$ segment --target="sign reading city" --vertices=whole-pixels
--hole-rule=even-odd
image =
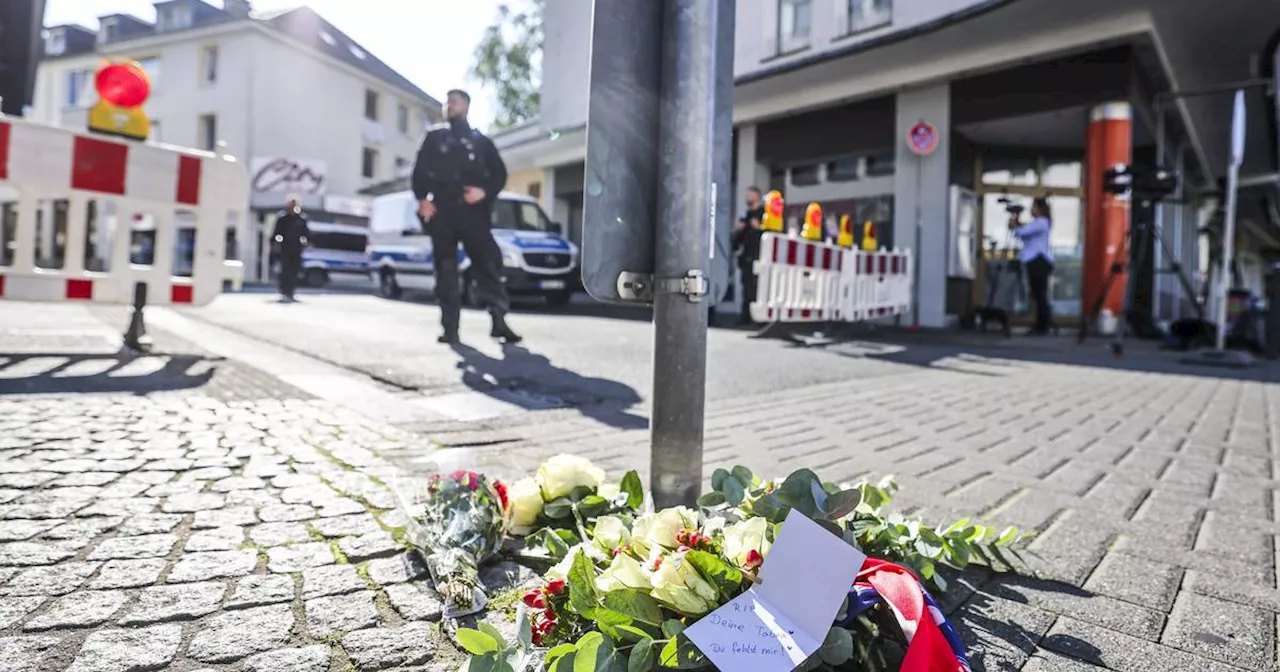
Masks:
[[[920,156],[928,156],[936,150],[940,140],[938,131],[934,126],[925,121],[921,120],[908,131],[908,144],[911,151]]]

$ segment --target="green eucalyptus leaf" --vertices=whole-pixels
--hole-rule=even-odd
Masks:
[[[648,640],[652,644],[653,634],[633,625],[620,625],[615,628],[619,635],[618,639],[621,641],[627,641],[635,643]]]
[[[495,651],[482,655],[474,655],[464,662],[459,672],[497,672],[499,660]]]
[[[579,502],[594,494],[596,489],[590,486],[584,485],[573,488],[568,497],[574,503]]]
[[[744,487],[749,487],[753,485],[754,475],[751,470],[743,466],[739,465],[734,467],[731,473]]]
[[[730,505],[736,507],[740,505],[745,497],[745,488],[738,478],[734,477],[727,478],[723,485],[722,492],[725,499]]]
[[[609,656],[613,648],[608,639],[599,632],[589,632],[577,641],[573,672],[595,672],[602,667],[600,663]]]
[[[726,503],[727,499],[723,493],[718,491],[713,491],[700,496],[697,501],[697,506],[705,508],[712,508]]]
[[[643,484],[639,475],[636,471],[632,470],[627,472],[622,479],[620,487],[621,491],[627,495],[627,500],[626,505],[632,509],[638,509],[644,504],[644,491]]]
[[[1018,538],[1019,530],[1016,526],[1010,526],[1000,533],[999,537],[994,542],[996,546],[1007,546],[1012,543]]]
[[[598,495],[592,494],[581,500],[578,505],[579,512],[585,517],[592,518],[606,513],[610,507],[609,501],[603,497]]]
[[[548,651],[544,660],[545,664],[549,665],[562,656],[573,653],[577,648],[571,643],[563,643],[552,648]]]
[[[963,518],[949,525],[942,534],[945,536],[949,536],[957,532],[964,530],[971,520],[968,518]]]
[[[507,643],[504,636],[491,624],[482,620],[477,622],[478,629],[485,634],[489,635],[497,643],[499,648],[506,648],[503,646]]]
[[[842,519],[854,512],[861,501],[863,495],[856,489],[851,489],[830,494],[826,502],[826,514],[829,519],[836,520]]]
[[[576,664],[576,648],[572,645],[568,645],[571,650],[558,658],[548,666],[548,672],[575,672]]]
[[[516,620],[516,624],[517,642],[521,650],[528,652],[532,649],[532,624],[526,606],[521,602],[517,603]]]
[[[662,630],[665,636],[669,638],[674,638],[685,630],[686,626],[680,620],[674,619],[668,619],[662,623]]]
[[[642,639],[635,644],[631,651],[628,662],[627,672],[650,672],[654,664],[653,639]]]
[[[469,653],[478,656],[499,651],[499,640],[482,631],[468,628],[459,628],[455,636],[460,646]]]
[[[721,490],[723,486],[724,481],[731,476],[730,472],[722,468],[717,468],[713,473],[711,479],[711,485],[713,490]]]
[[[818,652],[822,662],[834,666],[840,665],[853,658],[853,637],[850,631],[841,627],[833,627],[829,631]]]
[[[572,516],[572,502],[565,498],[559,498],[544,504],[543,510],[543,514],[549,518],[554,519],[560,519]]]

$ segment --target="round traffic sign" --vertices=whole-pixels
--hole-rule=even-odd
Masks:
[[[935,151],[939,143],[940,138],[937,129],[926,121],[920,121],[909,130],[908,137],[908,145],[913,152],[922,156],[927,156]]]

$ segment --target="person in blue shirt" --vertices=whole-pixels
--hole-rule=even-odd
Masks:
[[[1051,247],[1052,216],[1047,199],[1042,197],[1034,199],[1030,211],[1031,221],[1025,224],[1020,223],[1016,214],[1011,219],[1012,234],[1022,242],[1020,259],[1027,272],[1032,298],[1035,303],[1035,322],[1031,334],[1036,335],[1045,335],[1050,331],[1052,320],[1049,298],[1049,282],[1054,268]]]

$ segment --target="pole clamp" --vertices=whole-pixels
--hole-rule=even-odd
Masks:
[[[656,294],[678,294],[686,296],[691,303],[701,302],[703,296],[709,294],[709,283],[701,270],[693,269],[681,277],[656,279],[650,274],[627,272],[620,273],[617,282],[617,288],[620,299],[635,301],[652,302]]]

